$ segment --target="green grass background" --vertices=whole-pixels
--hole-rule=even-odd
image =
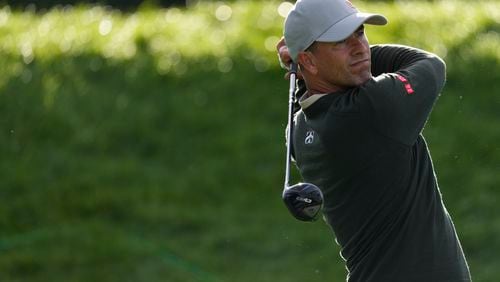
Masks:
[[[345,281],[345,271],[329,228],[322,222],[311,224],[297,222],[289,215],[280,198],[284,172],[284,129],[286,121],[288,83],[278,65],[274,46],[281,34],[283,18],[279,13],[288,6],[275,1],[241,1],[228,4],[202,2],[187,9],[161,9],[152,7],[126,13],[97,6],[61,7],[41,13],[0,8],[0,281],[167,281],[171,282],[212,281],[288,281]],[[438,53],[448,64],[448,82],[425,129],[445,203],[453,217],[472,271],[474,282],[500,281],[500,218],[499,213],[500,151],[500,3],[495,1],[363,3],[355,2],[361,9],[383,13],[391,20],[387,27],[367,27],[370,42],[408,44]]]

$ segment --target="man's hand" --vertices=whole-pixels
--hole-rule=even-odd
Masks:
[[[289,72],[292,61],[288,48],[286,45],[284,37],[282,37],[280,41],[277,44],[276,48],[278,53],[278,57],[280,62],[281,67],[287,70],[288,71],[285,75],[285,79],[289,79],[290,75],[290,72]],[[297,78],[299,79],[303,79],[303,78],[300,72],[300,67],[297,71]]]
[[[285,69],[289,70],[290,66],[290,65],[292,62],[291,56],[290,56],[288,48],[286,45],[284,37],[283,36],[279,42],[278,42],[276,47],[278,54],[279,59],[281,67]]]

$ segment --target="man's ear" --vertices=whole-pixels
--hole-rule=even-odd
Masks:
[[[314,75],[317,74],[318,69],[317,71],[316,63],[314,55],[310,52],[304,51],[305,52],[300,52],[298,55],[298,62],[301,68],[301,71],[310,73]]]

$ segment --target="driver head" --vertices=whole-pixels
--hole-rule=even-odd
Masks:
[[[313,221],[317,220],[321,210],[323,203],[323,196],[321,190],[316,186],[312,184],[308,183],[299,183],[284,189],[282,197],[285,204],[294,217],[302,221]]]

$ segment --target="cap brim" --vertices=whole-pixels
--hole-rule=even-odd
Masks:
[[[338,22],[333,25],[315,40],[321,42],[334,42],[341,41],[348,37],[355,31],[363,24],[384,25],[388,23],[387,19],[383,16],[378,14],[360,13],[354,13],[345,18]]]

